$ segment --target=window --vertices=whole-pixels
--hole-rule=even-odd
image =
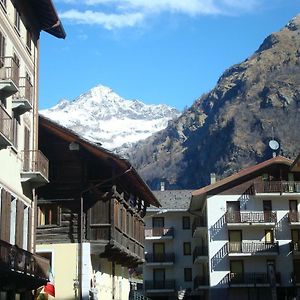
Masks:
[[[192,268],[184,268],[184,281],[190,281],[188,282],[192,281]]]
[[[189,242],[184,242],[183,245],[183,251],[184,255],[191,255],[191,243]]]
[[[265,230],[265,243],[268,244],[274,243],[274,235],[273,230]]]
[[[190,217],[188,216],[183,216],[182,221],[182,228],[185,229],[190,229]]]
[[[40,204],[42,205],[38,205],[38,226],[57,225],[59,225],[59,207],[56,205],[58,204]]]
[[[19,33],[20,29],[20,15],[19,11],[15,8],[15,17],[14,24],[15,28]]]
[[[162,217],[153,217],[153,228],[163,228],[164,226],[164,218]]]
[[[29,52],[31,52],[31,51],[32,35],[29,29],[27,29],[26,38],[26,45]]]
[[[4,35],[0,32],[0,68],[2,68],[3,67],[5,62],[4,63],[5,51],[5,39]]]

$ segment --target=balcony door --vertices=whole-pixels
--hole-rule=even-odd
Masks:
[[[241,283],[243,282],[244,272],[244,265],[242,260],[232,260],[234,261],[230,261],[230,281],[233,283]]]
[[[163,289],[165,285],[165,269],[154,269],[153,272],[153,285],[155,289]]]
[[[289,200],[289,221],[292,222],[297,222],[298,220],[298,210],[297,205],[298,207],[297,200]]]
[[[232,223],[238,223],[241,221],[240,212],[240,202],[238,201],[227,201],[227,222]]]
[[[153,243],[153,255],[154,261],[159,262],[160,262],[164,261],[165,257],[165,244],[163,243]]]
[[[153,229],[153,236],[159,236],[163,235],[164,223],[164,218],[162,217],[153,217],[152,221]]]
[[[295,251],[300,251],[299,243],[300,241],[300,231],[297,229],[292,229],[291,232],[292,243],[293,247],[292,250]]]
[[[264,220],[266,222],[271,222],[272,206],[272,201],[270,200],[263,200],[263,204]]]
[[[242,231],[238,230],[230,230],[228,231],[229,237],[229,252],[239,253],[242,252]]]

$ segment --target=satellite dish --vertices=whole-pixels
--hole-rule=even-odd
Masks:
[[[270,140],[269,143],[269,147],[273,150],[278,150],[279,148],[279,144],[276,140],[272,139],[274,140]]]

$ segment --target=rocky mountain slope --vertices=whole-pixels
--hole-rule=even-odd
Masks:
[[[179,111],[165,105],[147,105],[140,101],[136,100],[125,100],[107,87],[100,85],[93,88],[72,101],[62,100],[52,108],[40,111],[40,113],[64,126],[73,130],[84,137],[94,142],[100,143],[107,149],[119,151],[125,151],[131,144],[148,137],[160,130],[166,128],[168,121],[179,115]]]
[[[168,127],[164,130],[155,134],[144,142],[135,145],[131,152],[130,159],[143,177],[152,188],[157,188],[161,180],[166,181],[168,188],[197,188],[209,183],[209,176],[213,171],[219,177],[224,177],[247,166],[257,163],[271,157],[272,153],[268,146],[269,140],[274,136],[280,143],[280,154],[293,158],[297,155],[300,149],[300,14],[285,26],[282,30],[267,37],[256,52],[243,62],[235,65],[226,70],[219,79],[214,89],[201,97],[177,119],[169,123]]]

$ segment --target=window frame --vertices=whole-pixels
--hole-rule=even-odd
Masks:
[[[187,256],[192,254],[191,246],[191,242],[183,242],[183,255]]]
[[[189,216],[183,216],[182,219],[182,228],[183,230],[187,230],[191,229],[191,221]]]
[[[187,282],[191,282],[193,281],[192,277],[193,279],[192,274],[192,268],[184,268],[184,281]]]
[[[15,10],[14,15],[14,27],[18,34],[20,35],[21,22],[21,18],[20,13],[17,9],[18,8],[13,9]]]
[[[49,227],[56,227],[60,226],[61,222],[61,210],[60,206],[56,203],[39,203],[37,206],[37,226],[38,228]],[[41,209],[41,207],[48,207],[51,206],[55,208],[56,210],[56,220],[55,222],[47,223],[46,225],[46,213],[44,213]],[[44,217],[44,224],[41,224],[41,213],[43,213]],[[54,212],[55,214],[55,211]]]

